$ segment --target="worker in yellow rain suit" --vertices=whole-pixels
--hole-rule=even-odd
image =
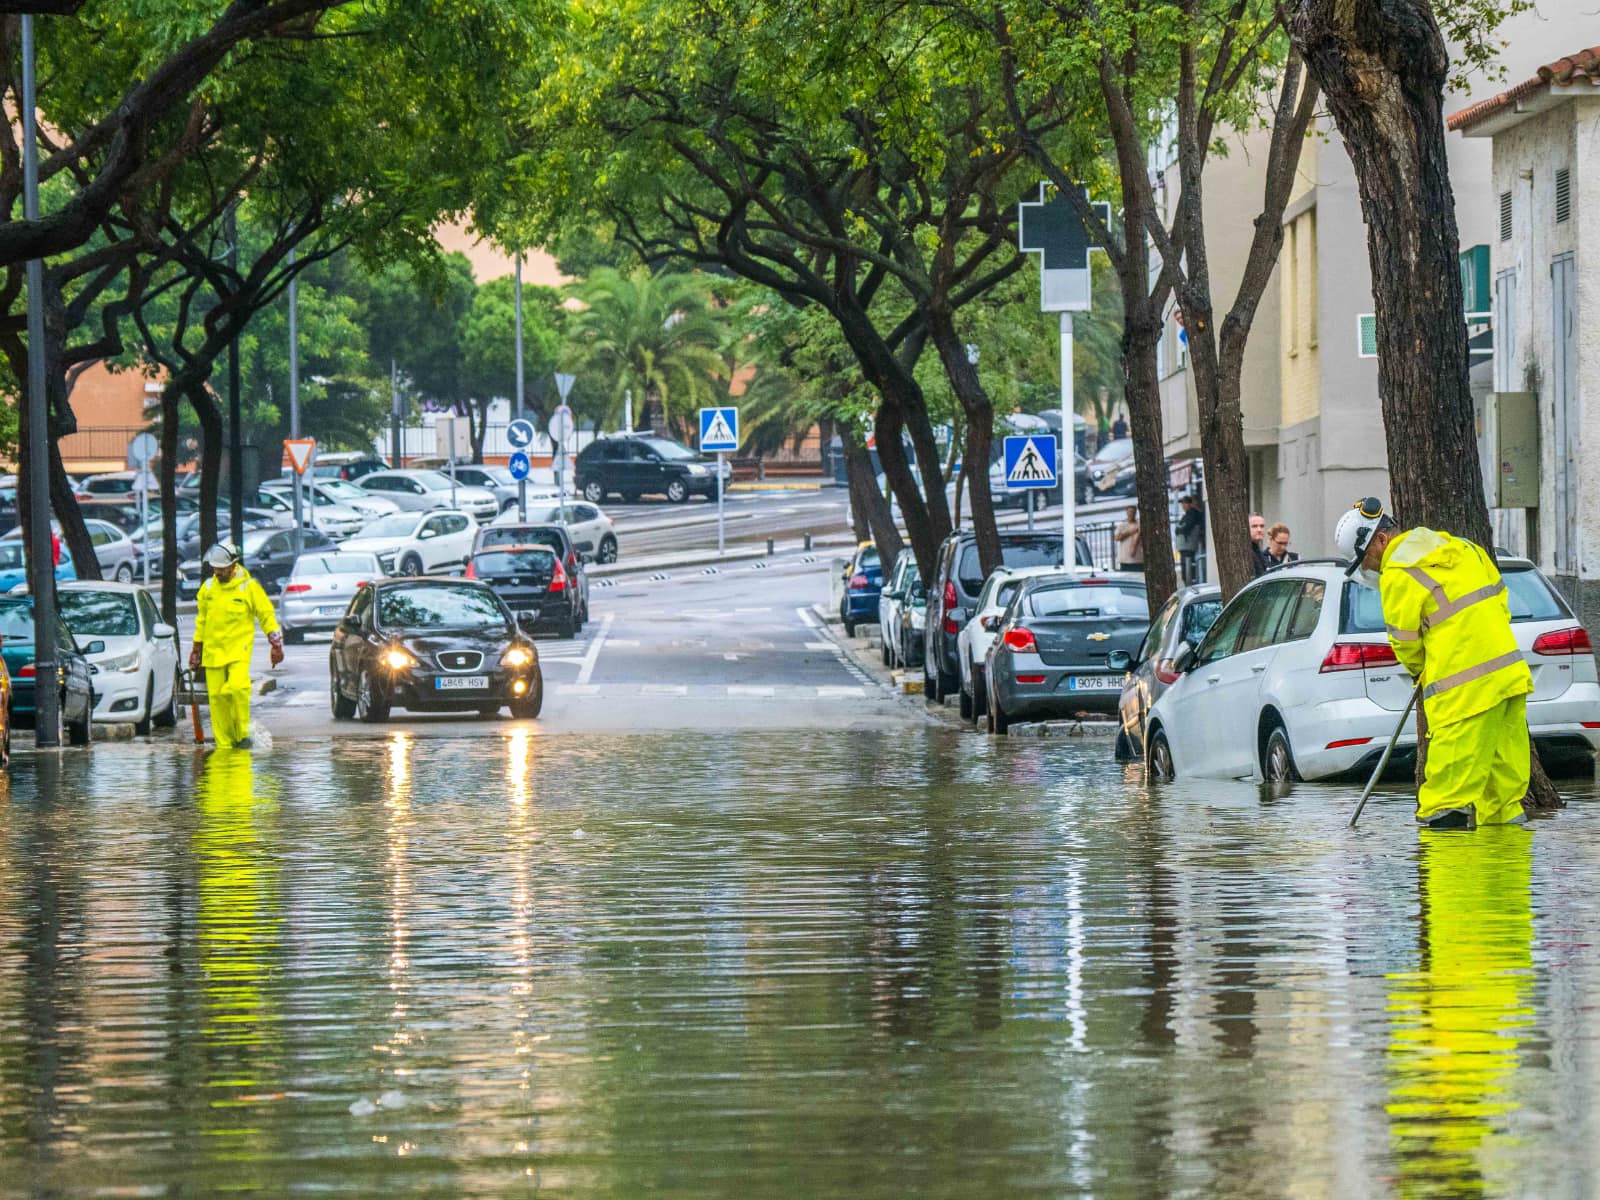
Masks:
[[[1334,534],[1339,554],[1349,556],[1348,573],[1379,589],[1389,639],[1399,660],[1418,683],[1428,727],[1426,777],[1418,796],[1417,821],[1432,828],[1466,828],[1521,820],[1530,777],[1530,753],[1525,698],[1533,689],[1532,676],[1513,635],[1505,585],[1490,555],[1473,542],[1424,528],[1401,531],[1376,498],[1365,498],[1341,519]]]
[[[192,670],[204,666],[215,742],[220,747],[250,748],[250,664],[257,624],[269,639],[271,663],[275,667],[283,661],[282,639],[272,606],[263,589],[241,565],[241,554],[234,544],[224,541],[212,547],[205,556],[214,573],[200,588],[195,633],[189,661]]]

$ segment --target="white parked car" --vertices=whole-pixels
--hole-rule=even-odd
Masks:
[[[314,498],[309,488],[302,492],[302,526],[319,530],[335,540],[341,540],[354,534],[374,517],[343,505],[313,503]],[[255,507],[278,514],[293,526],[293,490],[261,487],[253,498]]]
[[[479,526],[469,514],[453,511],[435,512],[403,512],[372,522],[339,548],[345,553],[370,553],[377,558],[385,574],[408,576],[454,572],[465,567],[471,555],[474,538]]]
[[[1175,660],[1179,675],[1151,708],[1146,727],[1146,759],[1152,776],[1251,777],[1273,781],[1312,780],[1372,771],[1413,691],[1412,679],[1397,662],[1387,638],[1378,592],[1346,579],[1342,565],[1299,563],[1269,572],[1239,592],[1223,610],[1197,647]],[[1528,560],[1504,557],[1499,564],[1507,587],[1515,636],[1535,679],[1527,710],[1530,731],[1546,763],[1591,759],[1600,744],[1600,687],[1588,636],[1560,595]],[[1398,740],[1395,759],[1401,766],[1415,755],[1415,717],[1411,717]]]
[[[94,518],[85,518],[85,525],[90,537],[101,573],[105,578],[130,583],[135,577],[140,551],[126,532],[109,522]],[[1,540],[22,540],[22,528],[18,526],[7,532]],[[61,532],[60,522],[52,521],[51,528],[59,538]]]
[[[324,505],[335,505],[355,511],[369,521],[378,517],[390,515],[401,510],[397,504],[346,480],[334,478],[314,478],[307,476],[304,481],[303,497],[307,503],[314,503],[320,513]],[[288,500],[292,492],[292,478],[280,478],[262,483],[262,490],[275,492]]]
[[[453,476],[460,483],[483,488],[495,494],[503,511],[516,506],[518,487],[517,483],[507,467],[475,464],[457,464],[453,467],[441,468],[442,473]]]
[[[882,662],[888,667],[898,668],[904,665],[904,654],[900,636],[901,611],[909,596],[913,581],[917,576],[917,568],[914,555],[909,547],[901,551],[891,571],[887,575],[879,597],[879,619]]]
[[[86,656],[92,670],[95,701],[93,722],[132,722],[139,734],[148,734],[152,726],[170,727],[176,723],[176,703],[179,660],[176,629],[162,622],[149,593],[130,583],[75,581],[62,583],[57,594],[60,614],[79,645],[93,649]]]
[[[478,520],[488,521],[500,513],[500,503],[494,493],[482,488],[456,483],[443,473],[429,470],[386,470],[375,471],[360,478],[357,485],[367,492],[389,500],[403,511],[423,511],[435,509],[453,509],[467,513]]]
[[[957,654],[960,674],[959,707],[962,718],[975,722],[987,711],[987,693],[984,677],[987,654],[996,637],[1000,618],[1024,580],[1035,577],[1070,573],[1058,567],[1044,566],[1010,568],[1001,565],[986,580],[972,611],[973,615],[962,628],[957,637]]]
[[[612,520],[597,506],[586,501],[569,501],[563,504],[544,499],[536,504],[530,497],[525,521],[520,519],[515,505],[492,521],[491,525],[542,524],[563,524],[574,547],[581,554],[601,563],[615,563],[618,557],[618,540]]]
[[[306,632],[331,630],[337,626],[359,588],[385,574],[377,558],[370,552],[354,553],[335,551],[304,554],[297,559],[281,593],[277,614],[286,642],[299,643]]]

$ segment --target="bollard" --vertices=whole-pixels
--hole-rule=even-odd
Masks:
[[[769,558],[775,554],[775,539],[769,537],[766,542],[766,554]]]
[[[812,536],[810,532],[804,533],[804,551],[809,553],[812,549]]]

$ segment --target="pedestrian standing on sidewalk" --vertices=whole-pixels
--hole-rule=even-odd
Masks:
[[[1197,558],[1204,541],[1204,513],[1197,498],[1191,494],[1186,494],[1180,498],[1181,515],[1176,527],[1176,538],[1180,559],[1180,575],[1185,584],[1199,583]]]
[[[1263,561],[1267,569],[1298,561],[1300,556],[1288,548],[1291,540],[1291,531],[1286,525],[1279,523],[1274,525],[1268,530],[1266,550],[1263,555]]]
[[[277,667],[284,659],[282,636],[270,601],[259,583],[243,568],[238,546],[224,540],[211,548],[205,557],[214,572],[199,590],[196,623],[189,663],[192,670],[204,666],[214,739],[218,748],[252,748],[250,732],[250,665],[257,625],[269,640],[271,665]]]
[[[1125,520],[1117,526],[1114,535],[1117,545],[1118,570],[1130,572],[1142,572],[1144,568],[1144,557],[1141,532],[1136,506],[1128,506]]]
[[[1269,564],[1266,559],[1266,525],[1264,515],[1257,513],[1251,513],[1248,518],[1250,539],[1254,561],[1254,573],[1256,577],[1262,576]]]
[[[1120,413],[1112,424],[1111,431],[1111,435],[1113,439],[1118,440],[1128,437],[1128,426],[1124,417]]]

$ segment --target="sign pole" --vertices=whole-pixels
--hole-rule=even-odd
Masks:
[[[1074,418],[1073,343],[1073,315],[1071,311],[1061,311],[1060,316],[1061,398],[1063,425],[1062,453],[1058,456],[1058,478],[1061,482],[1063,506],[1064,552],[1063,565],[1070,570],[1076,563],[1076,459]]]
[[[726,452],[718,451],[717,456],[718,551],[719,558],[725,554],[724,494],[723,472]]]
[[[515,261],[515,417],[520,419],[524,416],[525,393],[523,344],[524,332],[523,319],[522,256],[519,252]],[[527,522],[527,496],[526,477],[518,480],[517,500],[519,521]]]
[[[292,274],[288,286],[288,334],[290,438],[300,440],[300,421],[298,375],[297,298],[297,277]],[[303,476],[297,469],[293,477],[293,539],[295,555],[299,556],[303,548],[302,526],[303,516]],[[294,271],[295,251],[291,247],[288,257],[290,271]]]
[[[147,589],[150,583],[149,570],[150,563],[149,544],[150,536],[148,514],[148,498],[147,489],[141,486],[138,499],[140,528],[143,532],[143,543],[145,551],[142,556],[142,583]]]

